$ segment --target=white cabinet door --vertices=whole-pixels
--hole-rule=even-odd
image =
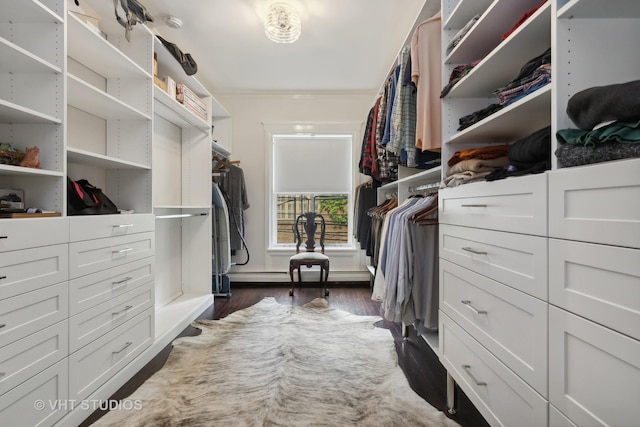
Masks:
[[[53,425],[66,414],[70,407],[68,400],[68,364],[66,358],[1,396],[0,397],[0,418],[3,426],[33,426],[44,427]]]
[[[640,340],[640,250],[627,248],[554,239],[549,239],[549,302],[560,307]]]
[[[440,310],[449,316],[506,365],[545,397],[547,393],[547,303],[506,286],[445,260],[441,260],[440,277]]]
[[[69,313],[68,306],[68,282],[62,283],[19,295],[8,299],[0,300],[0,343],[1,347],[67,318]]]
[[[1,348],[0,349],[0,395],[64,358],[68,357],[68,341],[69,331],[68,324],[65,320],[51,326]]]
[[[549,314],[549,401],[573,422],[580,426],[630,426],[637,425],[638,418],[637,409],[640,398],[640,342],[550,305]]]
[[[70,278],[75,278],[110,268],[118,266],[154,255],[154,248],[155,234],[151,232],[114,237],[70,243]]]
[[[559,238],[629,247],[640,248],[640,159],[627,159],[627,160],[556,170],[549,174],[549,236]]]
[[[440,348],[442,352],[441,362],[483,416],[491,425],[510,426],[523,426],[538,427],[547,425],[548,409],[548,402],[469,335],[446,315],[441,315],[440,320]]]
[[[547,266],[548,260],[547,239],[542,237],[455,226],[439,225],[439,253],[440,257],[514,288],[543,300],[547,300]]]
[[[63,244],[46,246],[2,253],[0,255],[0,299],[8,298],[14,296],[68,280],[69,263],[68,258],[68,244]]]
[[[473,227],[528,234],[546,236],[547,232],[547,179],[546,174],[540,174],[519,177],[502,181],[488,182],[477,182],[470,185],[462,185],[458,187],[440,190],[439,217],[439,223]]]

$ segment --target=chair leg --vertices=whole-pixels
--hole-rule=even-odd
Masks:
[[[289,273],[291,281],[291,288],[289,292],[289,295],[292,296],[294,295],[294,289],[295,281],[294,283],[293,273],[294,267],[292,266],[290,266],[289,271]]]
[[[324,279],[324,294],[325,296],[329,296],[329,291],[327,288],[327,284],[329,272],[329,268],[328,264],[324,270],[325,274]],[[321,275],[323,269],[321,267]]]

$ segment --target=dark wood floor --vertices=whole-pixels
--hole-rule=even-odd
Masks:
[[[412,388],[434,407],[446,413],[446,372],[433,352],[421,337],[416,336],[412,328],[409,328],[409,337],[403,337],[401,325],[383,320],[377,326],[391,330],[397,348],[399,365],[405,373]],[[274,297],[280,304],[301,305],[322,296],[322,290],[313,286],[297,288],[293,297],[289,296],[289,288],[286,284],[270,285],[232,284],[231,297],[216,297],[214,304],[199,317],[212,320],[222,318],[235,311],[251,306],[266,297]],[[330,294],[327,298],[330,307],[360,315],[382,315],[380,303],[371,300],[371,290],[368,284],[329,285]],[[112,399],[122,399],[128,396],[164,364],[171,350],[171,345],[167,347],[133,378],[112,396]],[[476,427],[489,426],[484,419],[461,391],[456,389],[456,414],[448,416],[464,427]],[[105,413],[96,412],[81,425],[88,426]],[[200,331],[189,326],[180,336],[197,335]]]

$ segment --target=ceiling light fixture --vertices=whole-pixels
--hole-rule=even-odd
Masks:
[[[277,43],[291,43],[296,41],[299,37],[301,33],[301,24],[299,16],[294,8],[289,4],[281,2],[277,2],[268,7],[265,25],[265,33],[269,39]]]

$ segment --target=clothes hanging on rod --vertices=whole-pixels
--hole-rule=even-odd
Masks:
[[[438,199],[437,193],[424,197],[413,197],[406,200],[399,206],[392,209],[385,215],[381,233],[380,248],[372,298],[382,301],[385,319],[395,322],[402,322],[413,325],[421,333],[437,329],[438,291],[438,234],[437,213]]]
[[[230,163],[228,159],[225,159],[220,162],[225,165],[226,173],[219,176],[213,176],[213,181],[220,185],[220,188],[226,197],[230,216],[230,243],[232,254],[236,251],[244,248],[243,237],[244,239],[244,211],[249,208],[249,204],[245,182],[244,174],[241,168]]]

